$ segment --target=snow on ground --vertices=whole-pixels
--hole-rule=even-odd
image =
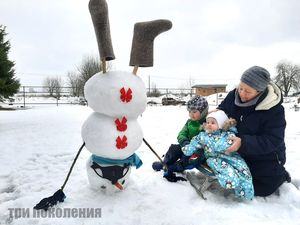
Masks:
[[[86,149],[81,154],[76,164],[64,191],[67,196],[65,202],[56,206],[62,208],[101,208],[101,218],[80,218],[76,217],[66,218],[34,218],[32,207],[43,198],[52,195],[62,184],[71,165],[73,159],[82,143],[81,134],[81,126],[92,111],[88,106],[68,105],[66,106],[35,106],[29,109],[12,111],[0,111],[0,141],[1,145],[0,164],[0,224],[62,224],[66,225],[70,224],[124,224],[128,225],[145,224],[177,224],[273,224],[300,224],[300,173],[299,169],[300,155],[298,149],[300,145],[300,127],[297,121],[300,113],[293,110],[290,105],[286,105],[286,111],[287,127],[286,131],[287,161],[286,166],[298,188],[291,184],[284,184],[280,189],[281,196],[274,195],[266,198],[256,197],[252,202],[241,202],[229,197],[225,198],[221,193],[206,192],[207,201],[200,198],[188,182],[170,183],[163,178],[161,172],[154,172],[151,167],[152,162],[157,160],[147,146],[143,144],[136,153],[141,157],[144,163],[142,167],[137,170],[132,168],[129,186],[124,191],[113,194],[106,194],[100,191],[96,192],[90,189],[87,178],[85,163],[90,154]],[[166,151],[171,143],[176,143],[176,136],[187,118],[187,112],[185,106],[148,106],[145,112],[139,119],[145,138],[161,156]],[[30,214],[28,218],[9,218],[9,208],[19,208],[30,209]]]

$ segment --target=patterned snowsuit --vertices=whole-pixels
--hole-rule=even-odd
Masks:
[[[190,156],[196,151],[200,149],[204,149],[204,154],[207,160],[207,165],[211,168],[218,180],[221,186],[226,189],[234,189],[235,193],[235,196],[249,200],[253,198],[254,194],[254,190],[252,181],[252,177],[249,169],[247,165],[241,156],[236,152],[232,153],[228,155],[225,154],[226,149],[233,143],[227,138],[234,136],[237,131],[235,127],[231,127],[228,131],[219,130],[212,133],[201,132],[191,140],[190,144],[184,147],[183,151],[185,155]]]

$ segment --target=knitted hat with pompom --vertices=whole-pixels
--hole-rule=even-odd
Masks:
[[[190,100],[188,101],[187,105],[187,109],[188,111],[197,110],[201,113],[205,110],[208,109],[208,103],[206,99],[204,97],[200,96],[196,96],[194,97]]]

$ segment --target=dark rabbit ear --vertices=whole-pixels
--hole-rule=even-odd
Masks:
[[[130,66],[134,66],[137,71],[137,67],[153,67],[153,44],[155,37],[161,33],[171,29],[172,25],[171,21],[167,20],[153,20],[155,21],[142,22],[136,23],[134,27],[134,31],[130,59]],[[134,75],[136,71],[134,69]]]
[[[96,35],[100,57],[102,62],[105,61],[114,60],[115,56],[113,50],[111,39],[110,28],[108,14],[108,8],[107,4],[105,0],[90,0],[89,3],[89,9],[93,23]]]

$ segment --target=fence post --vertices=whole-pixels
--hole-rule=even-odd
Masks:
[[[25,86],[23,86],[23,107],[25,108],[26,103],[25,96]]]

